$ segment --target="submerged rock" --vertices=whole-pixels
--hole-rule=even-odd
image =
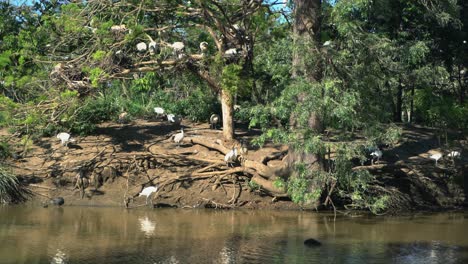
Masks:
[[[64,204],[64,198],[62,197],[55,197],[57,198],[52,198],[49,202],[49,204],[54,205],[60,206]]]
[[[319,241],[312,238],[311,238],[304,240],[304,245],[310,247],[315,247],[323,245]]]

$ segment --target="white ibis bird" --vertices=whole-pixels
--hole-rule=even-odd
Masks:
[[[199,45],[199,47],[202,53],[205,53],[207,51],[208,47],[208,43],[206,42],[201,42]]]
[[[70,134],[65,132],[58,133],[56,137],[61,140],[62,147],[63,146],[67,146],[69,142],[75,142],[75,139],[71,138],[71,136]]]
[[[138,197],[142,196],[146,196],[146,204],[148,204],[148,200],[150,196],[158,191],[158,187],[152,186],[148,186],[150,187],[145,187],[138,195]]]
[[[157,117],[161,117],[165,114],[165,110],[161,107],[154,107],[154,112],[155,112]]]
[[[153,55],[157,53],[159,53],[159,45],[154,41],[150,41],[149,45],[148,46],[149,50],[151,55]]]
[[[225,55],[229,57],[233,57],[233,56],[237,55],[237,50],[234,48],[230,48],[232,49],[229,49],[225,51]]]
[[[213,129],[217,129],[217,126],[220,121],[220,116],[216,114],[212,114],[210,118],[210,128]]]
[[[435,160],[435,164],[437,167],[438,160],[442,158],[443,156],[443,154],[439,152],[437,152],[431,155],[430,156],[429,158],[433,160]]]
[[[122,112],[121,114],[120,112],[118,119],[119,123],[125,123],[127,120],[128,113],[126,112]]]
[[[185,47],[184,43],[182,42],[175,42],[170,45],[174,51],[174,52],[178,53],[183,51]]]
[[[145,52],[147,49],[147,44],[145,42],[141,42],[139,43],[138,43],[136,47],[139,53],[140,52]]]
[[[235,147],[233,147],[232,150],[231,150],[225,155],[224,159],[228,166],[230,167],[236,160],[238,155],[237,148]]]
[[[120,25],[115,25],[111,26],[111,31],[114,32],[123,32],[127,31],[126,25],[124,24]]]
[[[180,116],[177,116],[173,114],[168,114],[167,116],[167,120],[171,123],[176,124],[180,124],[182,119]]]
[[[458,151],[451,151],[447,156],[452,158],[461,157],[461,153]]]
[[[183,51],[184,53],[185,46],[183,42],[175,42],[171,44],[170,43],[170,47],[174,50],[173,51],[174,56],[180,59],[182,59],[184,56]]]
[[[180,142],[182,141],[184,137],[184,133],[183,128],[180,130],[181,132],[174,135],[174,142],[177,143],[178,146],[180,146]]]
[[[377,159],[376,163],[377,162],[378,162],[382,156],[383,154],[381,150],[377,148],[377,149],[373,151],[370,155],[372,157],[371,162],[373,166],[374,162],[374,159]]]
[[[248,148],[247,144],[243,139],[241,142],[240,154],[242,155],[246,155],[248,152]]]

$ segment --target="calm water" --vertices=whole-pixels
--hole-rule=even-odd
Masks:
[[[51,208],[11,207],[0,207],[0,263],[278,263],[468,263],[468,213],[423,214],[403,217],[358,217],[338,216],[334,223],[332,215],[309,212],[184,210],[162,209],[143,209],[127,210],[119,208],[75,207]],[[321,247],[311,248],[304,246],[303,241],[308,238],[316,238],[323,243]]]

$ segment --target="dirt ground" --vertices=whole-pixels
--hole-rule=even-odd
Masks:
[[[211,207],[216,208],[287,209],[301,209],[287,198],[274,198],[249,184],[250,179],[240,173],[218,174],[216,168],[226,167],[223,153],[192,142],[193,138],[204,139],[229,148],[238,143],[222,141],[222,131],[210,129],[208,124],[200,123],[183,122],[185,138],[180,146],[173,142],[172,137],[181,128],[162,121],[135,120],[127,124],[102,123],[93,134],[85,137],[75,137],[76,142],[63,147],[56,137],[42,138],[24,152],[7,160],[8,164],[35,195],[32,203],[45,203],[53,197],[64,197],[66,205],[109,206],[125,206],[126,200],[129,207],[146,206],[145,197],[138,197],[138,193],[146,186],[154,185],[159,187],[158,191],[151,199],[155,206],[167,206],[185,208]],[[468,178],[468,156],[467,139],[456,136],[454,148],[462,152],[462,157],[458,159],[443,158],[437,165],[428,156],[437,151],[447,153],[452,149],[441,149],[432,129],[411,126],[404,128],[403,138],[397,146],[383,150],[383,159],[375,165],[364,165],[357,169],[367,169],[377,176],[377,180],[391,192],[393,197],[399,197],[400,208],[410,209],[438,209],[455,208],[466,205]],[[285,146],[268,145],[261,149],[250,147],[245,159],[261,162],[267,154],[288,150]],[[250,142],[260,131],[237,128],[236,137]],[[7,139],[12,146],[20,144],[19,138],[8,134],[3,130],[0,134],[1,140]],[[279,161],[272,160],[267,166]],[[239,163],[234,166],[243,166]]]

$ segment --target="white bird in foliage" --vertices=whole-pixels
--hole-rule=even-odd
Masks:
[[[429,158],[433,160],[435,160],[435,164],[437,167],[438,160],[442,158],[443,156],[443,154],[439,152],[437,152],[431,155],[430,156]]]
[[[234,48],[233,48],[226,50],[225,53],[226,56],[231,57],[237,55],[237,50]]]
[[[175,42],[170,45],[173,48],[174,52],[178,53],[182,51],[185,47],[185,46],[183,42]]]
[[[370,155],[372,158],[371,162],[373,166],[374,162],[374,159],[377,159],[376,163],[377,162],[378,162],[383,155],[382,151],[381,150],[377,148],[377,149],[373,151]]]
[[[462,154],[458,151],[452,151],[446,156],[453,158],[460,157],[461,155]]]
[[[149,45],[148,45],[151,56],[152,55],[156,54],[154,53],[159,53],[159,48],[158,44],[154,41],[150,41]]]
[[[148,186],[150,187],[146,187],[139,193],[138,197],[142,196],[146,196],[146,204],[148,204],[148,199],[152,194],[157,192],[158,191],[158,187],[152,186]]]
[[[71,136],[70,134],[65,132],[58,133],[56,137],[61,140],[62,147],[63,146],[67,146],[69,142],[75,142],[75,139],[71,138]]]
[[[180,142],[182,141],[184,137],[184,132],[182,128],[181,131],[181,132],[174,135],[174,142],[178,144],[178,146],[180,146]]]
[[[225,155],[224,159],[228,166],[231,166],[236,160],[238,155],[237,148],[233,147],[232,150],[231,150]]]
[[[201,42],[199,45],[199,47],[202,53],[206,52],[208,48],[208,43],[206,42]]]
[[[155,106],[154,111],[158,117],[159,117],[163,115],[164,115],[165,111],[162,107],[156,107]]]
[[[147,49],[147,44],[145,42],[142,42],[138,43],[136,47],[139,52],[145,52]]]

